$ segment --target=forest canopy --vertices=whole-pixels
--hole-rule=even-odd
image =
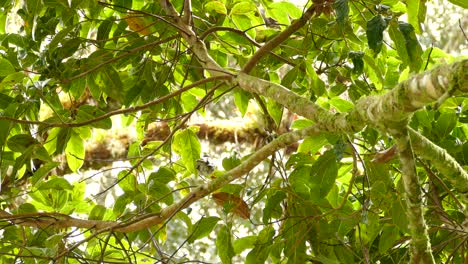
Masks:
[[[425,263],[466,263],[468,259],[468,140],[468,116],[467,3],[460,0],[430,3],[425,0],[323,0],[305,1],[239,0],[89,0],[2,0],[0,6],[0,92],[0,263]],[[438,17],[437,10],[447,13]]]

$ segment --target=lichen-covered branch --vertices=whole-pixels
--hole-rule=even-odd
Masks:
[[[407,133],[398,133],[396,136],[397,147],[400,159],[402,171],[402,178],[405,191],[405,198],[407,207],[406,211],[409,221],[409,227],[412,241],[411,246],[411,258],[410,263],[417,264],[422,264],[435,263],[432,253],[427,227],[424,218],[422,199],[422,193],[420,187],[419,179],[416,170],[415,161],[412,150],[410,138],[405,128],[404,131]]]
[[[316,126],[312,126],[304,129],[283,134],[258,150],[238,166],[225,173],[214,180],[206,184],[195,189],[179,201],[165,208],[157,213],[145,214],[129,221],[123,222],[88,220],[77,219],[66,215],[54,213],[34,213],[13,215],[7,212],[0,210],[0,221],[6,221],[22,226],[45,227],[68,228],[73,227],[91,229],[99,231],[108,231],[128,233],[138,231],[162,223],[170,218],[181,209],[185,208],[213,192],[226,184],[239,178],[247,173],[264,160],[278,150],[306,137],[319,134],[321,130]]]
[[[468,173],[446,150],[436,145],[416,131],[408,127],[409,134],[411,138],[413,148],[416,154],[418,154],[422,159],[430,160],[432,165],[443,174],[457,191],[456,195],[459,195],[464,204],[468,204]]]

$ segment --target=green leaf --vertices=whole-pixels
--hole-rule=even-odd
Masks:
[[[397,226],[398,226],[400,230],[404,233],[410,233],[408,224],[409,222],[405,212],[406,210],[406,206],[404,203],[405,201],[401,199],[397,199],[392,202],[391,216],[392,222]]]
[[[247,111],[249,101],[251,97],[249,93],[241,89],[235,89],[234,92],[234,102],[241,115],[244,116]]]
[[[337,111],[342,113],[351,111],[354,107],[354,104],[351,102],[347,100],[345,100],[339,97],[334,97],[327,101],[331,104],[330,105],[334,107]]]
[[[275,233],[273,227],[269,226],[263,229],[259,234],[254,248],[247,255],[245,263],[250,264],[265,263],[268,257],[270,251],[270,247],[272,243],[272,239]]]
[[[137,187],[137,183],[136,176],[132,173],[127,170],[122,170],[124,171],[119,172],[118,177],[118,183],[119,187],[121,187],[123,191],[127,193],[131,193],[135,191]]]
[[[296,169],[292,171],[288,178],[288,180],[291,186],[293,191],[302,198],[307,200],[310,199],[310,183],[308,179],[311,174],[311,171],[312,167],[307,165],[301,165],[296,168]]]
[[[103,47],[105,44],[108,38],[110,32],[114,23],[112,19],[113,18],[109,18],[103,21],[102,21],[98,28],[97,35],[97,42],[100,47]]]
[[[216,225],[219,220],[221,220],[220,218],[216,217],[203,217],[193,226],[192,231],[187,240],[187,242],[191,244],[192,243],[196,240],[204,237],[209,235],[212,231]]]
[[[176,175],[175,171],[170,168],[166,167],[160,167],[157,172],[152,172],[148,178],[148,181],[151,185],[152,182],[158,182],[164,184],[166,184],[176,179]]]
[[[12,87],[17,84],[21,84],[26,76],[25,75],[23,72],[15,72],[13,73],[8,75],[4,78],[3,79],[0,84],[0,91],[4,90],[3,89]],[[0,70],[1,72],[1,67]]]
[[[301,144],[299,145],[298,152],[307,153],[314,155],[324,146],[329,143],[328,142],[328,141],[323,133],[318,134],[320,135],[305,138]]]
[[[132,8],[132,0],[115,0],[112,2],[116,5],[115,8],[117,11],[125,13],[130,9]]]
[[[257,242],[257,236],[248,236],[237,239],[233,243],[234,252],[238,254],[242,253],[245,250],[249,248],[253,248],[255,245],[256,240]]]
[[[123,85],[119,75],[116,70],[112,67],[106,67],[105,69],[99,72],[100,80],[99,86],[101,87],[102,91],[106,93],[109,96],[119,101],[122,97],[123,91]]]
[[[352,60],[354,66],[353,69],[353,73],[357,75],[359,75],[363,72],[364,66],[363,58],[364,54],[364,52],[359,52],[361,51],[355,52],[357,51],[352,51],[348,53],[349,58]]]
[[[50,189],[57,190],[73,190],[73,186],[66,180],[63,178],[53,178],[46,182],[41,182],[37,187],[38,190],[52,190]]]
[[[413,26],[411,24],[400,22],[399,25],[399,29],[402,33],[405,40],[406,51],[407,51],[409,62],[410,70],[414,72],[419,72],[422,64],[422,49],[416,37]]]
[[[406,2],[407,8],[408,22],[415,28],[417,33],[420,34],[421,32],[421,25],[424,21],[425,13],[425,0],[407,0]]]
[[[14,67],[10,62],[9,60],[2,58],[0,60],[0,77],[5,76],[12,74],[16,72]]]
[[[367,22],[367,28],[366,32],[369,46],[377,55],[380,51],[383,43],[383,32],[387,26],[387,22],[385,21],[381,15],[377,15]]]
[[[49,52],[49,55],[57,48],[58,44],[62,42],[67,35],[74,29],[76,28],[75,26],[71,26],[63,29],[59,32],[56,34],[47,47]]]
[[[106,212],[107,208],[101,205],[95,205],[89,214],[88,219],[91,220],[103,220],[104,216]]]
[[[82,138],[77,133],[72,131],[72,132],[66,146],[65,151],[67,162],[69,167],[73,172],[77,172],[79,168],[83,165],[84,161],[85,153],[84,142]]]
[[[399,231],[397,227],[395,226],[384,226],[382,233],[379,240],[379,251],[381,254],[385,254],[391,248],[392,248],[395,243],[399,238]]]
[[[343,24],[347,20],[349,15],[349,11],[348,0],[335,0],[333,4],[334,7],[336,12],[336,19],[338,23]]]
[[[207,3],[206,3],[204,7],[206,11],[211,12],[209,11],[213,11],[219,14],[226,15],[227,15],[227,10],[225,4],[220,1],[211,1]]]
[[[231,234],[229,229],[226,225],[222,225],[220,230],[217,232],[216,245],[217,251],[220,258],[223,264],[230,263],[232,263],[231,259],[235,255],[233,247],[231,240]]]
[[[41,11],[42,7],[42,1],[36,0],[26,0],[25,2],[28,13],[31,17],[36,16],[38,16],[40,11]]]
[[[311,63],[306,63],[306,71],[308,75],[308,76],[311,80],[310,87],[311,85],[311,90],[312,90],[315,96],[319,97],[325,94],[326,94],[325,84],[319,77],[316,72]]]
[[[406,48],[406,42],[404,37],[398,26],[399,24],[395,21],[391,21],[389,29],[389,35],[393,42],[397,52],[400,58],[405,66],[410,63],[409,62],[408,55]]]
[[[173,146],[174,150],[177,154],[181,156],[181,159],[185,166],[187,170],[191,173],[197,174],[196,165],[197,167],[197,160],[200,159],[201,150],[201,146],[199,141],[195,133],[190,129],[183,129],[185,130],[180,130],[175,133],[173,141]]]
[[[8,139],[7,144],[10,150],[21,153],[25,151],[26,149],[32,145],[38,144],[38,141],[30,135],[28,134],[20,134],[12,136]]]
[[[263,210],[263,218],[262,220],[264,224],[271,222],[270,218],[280,218],[282,214],[282,211],[281,204],[286,197],[286,195],[283,191],[279,190],[271,192],[274,194],[268,196],[265,206]]]
[[[297,6],[292,3],[284,1],[280,1],[282,2],[276,2],[272,3],[267,7],[266,12],[266,16],[272,18],[278,22],[279,24],[288,25],[291,23],[290,18],[295,19],[301,18],[302,12]]]
[[[79,107],[76,119],[77,122],[84,122],[89,120],[94,119],[107,113],[101,110],[94,106],[88,105],[83,105]],[[111,129],[112,127],[112,121],[109,117],[102,120],[95,122],[94,122],[89,125],[96,128],[105,129]]]
[[[257,9],[257,8],[254,3],[253,3],[250,1],[241,1],[243,2],[236,3],[232,8],[230,12],[231,17],[233,15],[235,15],[244,14],[256,11]]]
[[[161,182],[154,181],[153,180],[148,189],[149,193],[156,201],[160,201],[160,200],[168,205],[169,205],[173,203],[173,199],[172,190],[165,184]]]
[[[222,161],[222,165],[225,170],[228,171],[234,168],[240,164],[241,162],[239,158],[238,159],[236,153],[235,153],[229,157],[223,159]]]
[[[310,176],[311,188],[311,193],[313,198],[323,198],[327,195],[334,185],[336,178],[338,174],[338,166],[336,160],[336,156],[333,150],[329,150],[321,155],[312,167]]]
[[[447,112],[449,113],[442,113],[438,118],[436,124],[434,128],[434,131],[438,137],[440,139],[444,138],[450,134],[451,132],[455,127],[457,123],[457,119],[458,119],[456,114],[452,112]]]
[[[459,6],[465,9],[468,9],[468,2],[464,0],[450,0],[448,1],[455,5]]]
[[[31,183],[34,185],[42,180],[49,172],[61,164],[58,162],[49,162],[51,163],[46,163],[41,166],[40,168],[35,171],[31,179]]]

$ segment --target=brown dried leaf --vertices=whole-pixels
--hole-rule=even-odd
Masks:
[[[376,153],[373,159],[372,158],[372,162],[379,163],[385,163],[389,161],[395,157],[397,153],[396,149],[397,151],[396,145],[393,145],[392,147],[383,151]]]
[[[219,192],[217,193],[213,193],[212,196],[217,205],[221,206],[224,208],[226,203],[229,203],[230,205],[229,207],[233,206],[232,207],[231,211],[238,216],[245,219],[249,219],[250,217],[250,210],[246,202],[244,201],[239,197],[235,195],[228,193],[223,192]]]
[[[130,15],[125,17],[124,18],[128,25],[131,30],[145,36],[151,34],[151,31],[149,30],[149,26],[147,26],[145,20],[140,16],[134,15]]]

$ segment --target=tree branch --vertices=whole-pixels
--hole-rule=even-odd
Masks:
[[[143,110],[152,106],[163,102],[173,97],[177,96],[186,91],[205,83],[218,80],[227,80],[232,78],[232,76],[226,75],[220,75],[208,78],[197,81],[186,86],[172,93],[163,96],[159,98],[139,106],[132,107],[111,111],[105,114],[98,117],[81,122],[75,123],[51,123],[39,121],[22,120],[6,116],[0,116],[0,120],[5,120],[13,122],[22,124],[43,125],[50,127],[79,127],[91,124],[105,119],[115,115],[132,113]]]
[[[55,227],[64,228],[75,227],[80,228],[93,229],[99,232],[105,232],[109,231],[126,233],[138,231],[164,222],[169,219],[180,210],[187,207],[197,201],[215,191],[226,184],[235,180],[246,174],[261,162],[276,151],[308,136],[317,135],[321,132],[318,126],[312,126],[304,129],[283,134],[258,150],[238,166],[234,168],[210,182],[195,189],[179,201],[163,209],[157,213],[146,214],[126,222],[103,221],[93,220],[83,220],[74,218],[67,215],[52,213],[38,213],[13,215],[1,210],[0,211],[0,220],[8,221],[14,224],[23,226],[44,227]]]
[[[407,205],[406,212],[409,222],[409,227],[411,234],[412,241],[411,244],[411,256],[410,263],[416,264],[429,263],[435,263],[434,257],[433,257],[426,223],[424,217],[422,199],[422,193],[420,187],[419,179],[416,170],[416,166],[410,139],[406,128],[403,133],[399,133],[395,135],[402,169],[402,178],[405,191],[406,205]]]
[[[307,21],[311,18],[315,11],[315,6],[313,5],[308,8],[301,18],[292,23],[291,25],[279,34],[269,41],[259,49],[255,53],[243,67],[242,72],[249,73],[255,66],[262,57],[279,45],[287,39],[298,30],[307,23]]]

